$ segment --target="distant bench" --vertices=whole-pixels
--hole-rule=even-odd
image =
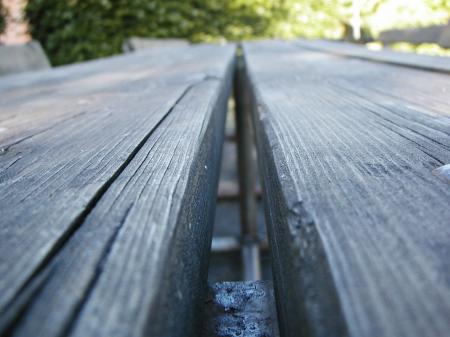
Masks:
[[[148,38],[134,37],[130,37],[123,42],[122,49],[123,53],[128,53],[146,49],[155,49],[166,48],[183,47],[189,45],[189,41],[182,39],[174,39],[176,38],[168,39]]]
[[[274,275],[274,284],[282,336],[351,336],[355,337],[406,336],[448,336],[450,331],[450,111],[450,76],[436,72],[440,64],[445,72],[450,62],[445,60],[433,66],[433,72],[385,64],[401,62],[402,54],[375,53],[331,43],[304,42],[245,42],[243,52],[245,61],[244,74],[247,100],[253,114],[261,169]],[[426,58],[420,68],[429,65]]]
[[[431,26],[412,29],[395,29],[383,31],[380,34],[378,38],[382,43],[387,44],[392,44],[400,42],[405,42],[413,44],[432,43],[438,44],[442,47],[446,48],[450,48],[450,22],[445,25],[437,25]]]
[[[46,55],[39,42],[35,41],[32,41],[27,43],[19,45],[4,45],[0,44],[0,76],[8,75],[12,74],[45,69],[49,69],[51,67]]]
[[[8,77],[0,82],[0,334],[7,333],[14,336],[197,336],[206,282],[219,163],[224,131],[224,121],[234,67],[234,47],[201,45],[144,52],[29,74]]]

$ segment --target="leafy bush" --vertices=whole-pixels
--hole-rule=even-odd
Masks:
[[[170,37],[186,38],[194,42],[206,42],[276,37],[287,38],[300,36],[313,37],[338,37],[342,35],[342,20],[335,18],[335,8],[348,0],[130,0],[29,0],[26,10],[26,15],[30,24],[32,37],[41,42],[54,65],[80,61],[120,53],[123,40],[131,36],[165,38]]]
[[[276,19],[276,13],[282,11],[283,0],[117,0],[30,0],[26,8],[26,15],[29,21],[32,36],[42,43],[53,64],[57,65],[105,56],[120,52],[123,41],[130,36],[151,37],[179,37],[197,41],[235,40],[253,37],[271,36]]]
[[[120,53],[123,40],[131,36],[164,38],[171,37],[185,38],[195,42],[204,41],[238,40],[258,37],[270,38],[314,37],[339,38],[348,34],[352,13],[352,0],[347,0],[29,0],[26,10],[32,36],[41,42],[54,65],[80,61]],[[401,3],[409,9],[408,15],[404,15],[404,11],[397,0],[372,0],[362,2],[361,15],[363,32],[373,33],[397,25],[403,15],[412,24],[425,24],[422,13],[427,10],[427,17],[432,18],[429,24],[442,22],[449,14],[450,0],[417,0]],[[411,17],[411,11],[415,11],[417,17]]]

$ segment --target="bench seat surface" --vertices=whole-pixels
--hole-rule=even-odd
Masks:
[[[244,44],[246,84],[255,124],[272,255],[277,303],[281,330],[285,336],[445,336],[450,332],[450,191],[448,168],[450,161],[450,77],[446,74],[334,55],[323,51],[323,44],[288,42],[256,42]]]
[[[195,332],[199,298],[205,285],[225,115],[234,62],[234,47],[200,45],[149,51],[28,74],[5,77],[0,80],[0,289],[0,334],[7,333],[13,336],[157,336],[186,336]]]

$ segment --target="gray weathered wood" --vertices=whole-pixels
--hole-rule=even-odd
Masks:
[[[361,46],[352,43],[344,42],[325,41],[327,40],[316,41],[298,40],[297,44],[305,48],[315,50],[328,52],[338,55],[352,57],[380,62],[389,63],[396,65],[410,67],[419,68],[431,71],[444,72],[450,72],[450,58],[446,57],[422,55],[411,53],[401,52],[397,52],[390,50],[373,51]]]
[[[262,42],[244,44],[247,84],[251,97],[264,189],[264,197],[272,255],[276,296],[282,336],[447,336],[450,330],[450,186],[446,179],[439,179],[436,169],[450,162],[450,142],[449,95],[441,93],[449,89],[450,77],[444,74],[341,57],[300,48],[297,43]]]
[[[173,50],[155,50],[142,52],[126,57],[120,56],[57,68],[51,71],[42,71],[5,77],[0,79],[0,106],[1,110],[0,119],[0,148],[4,148],[12,144],[49,128],[55,127],[62,121],[87,112],[108,108],[121,97],[126,97],[130,92],[135,95],[144,91],[165,90],[171,91],[170,86],[198,81],[207,76],[215,76],[215,70],[211,65],[212,60],[206,56],[202,56],[201,49],[206,50],[204,46],[192,48],[197,52],[189,52],[189,47]],[[199,61],[206,57],[205,63]]]
[[[0,223],[0,292],[1,328],[14,336],[66,336],[176,336],[195,335],[208,258],[226,105],[233,69],[234,47],[197,46],[161,52],[146,52],[57,70],[32,76],[10,77],[10,84],[0,81],[2,118],[1,126],[6,125],[6,137],[1,140]]]

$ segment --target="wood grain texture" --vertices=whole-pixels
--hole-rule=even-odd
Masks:
[[[156,88],[161,84],[189,81],[189,76],[201,78],[209,71],[213,75],[214,70],[203,63],[194,64],[200,55],[188,55],[193,52],[185,48],[181,49],[176,48],[171,50],[158,50],[141,52],[125,57],[119,56],[56,68],[49,71],[41,71],[0,78],[0,146],[3,150],[10,145],[44,131],[48,128],[55,127],[64,120],[77,117],[79,114],[90,113],[104,107],[109,102],[113,103],[117,95],[126,96],[128,92]]]
[[[424,55],[405,52],[397,52],[390,49],[385,49],[378,51],[370,50],[363,46],[348,42],[320,40],[311,41],[305,40],[298,40],[296,44],[304,48],[319,51],[326,52],[337,55],[362,59],[371,61],[391,64],[399,66],[409,67],[432,71],[450,73],[450,59],[447,57]]]
[[[145,53],[104,61],[109,67],[101,63],[80,66],[80,76],[72,69],[57,70],[72,74],[66,77],[50,73],[29,87],[0,85],[6,92],[0,104],[8,107],[6,114],[13,117],[18,110],[18,125],[26,118],[33,122],[31,113],[43,114],[31,136],[22,124],[16,129],[18,134],[9,137],[0,158],[1,173],[0,266],[0,291],[1,329],[15,336],[59,336],[63,335],[96,336],[182,336],[195,334],[200,298],[205,282],[224,123],[226,106],[233,69],[234,47],[198,46],[168,51],[157,57]],[[28,90],[40,91],[40,85],[49,90],[20,104],[20,97],[27,97]],[[94,98],[87,106],[77,107],[76,100],[90,95]],[[57,113],[59,120],[55,125],[52,120],[53,108],[66,110]],[[11,137],[19,139],[11,143]],[[86,85],[79,88],[80,81]]]
[[[434,175],[432,171],[450,162],[450,121],[448,117],[449,97],[438,93],[435,97],[429,90],[431,86],[444,92],[450,83],[449,75],[340,57],[300,48],[297,43],[262,42],[244,44],[247,88],[251,98],[264,191],[268,229],[271,244],[275,286],[282,336],[446,336],[450,330],[450,206],[450,191],[448,183]]]

